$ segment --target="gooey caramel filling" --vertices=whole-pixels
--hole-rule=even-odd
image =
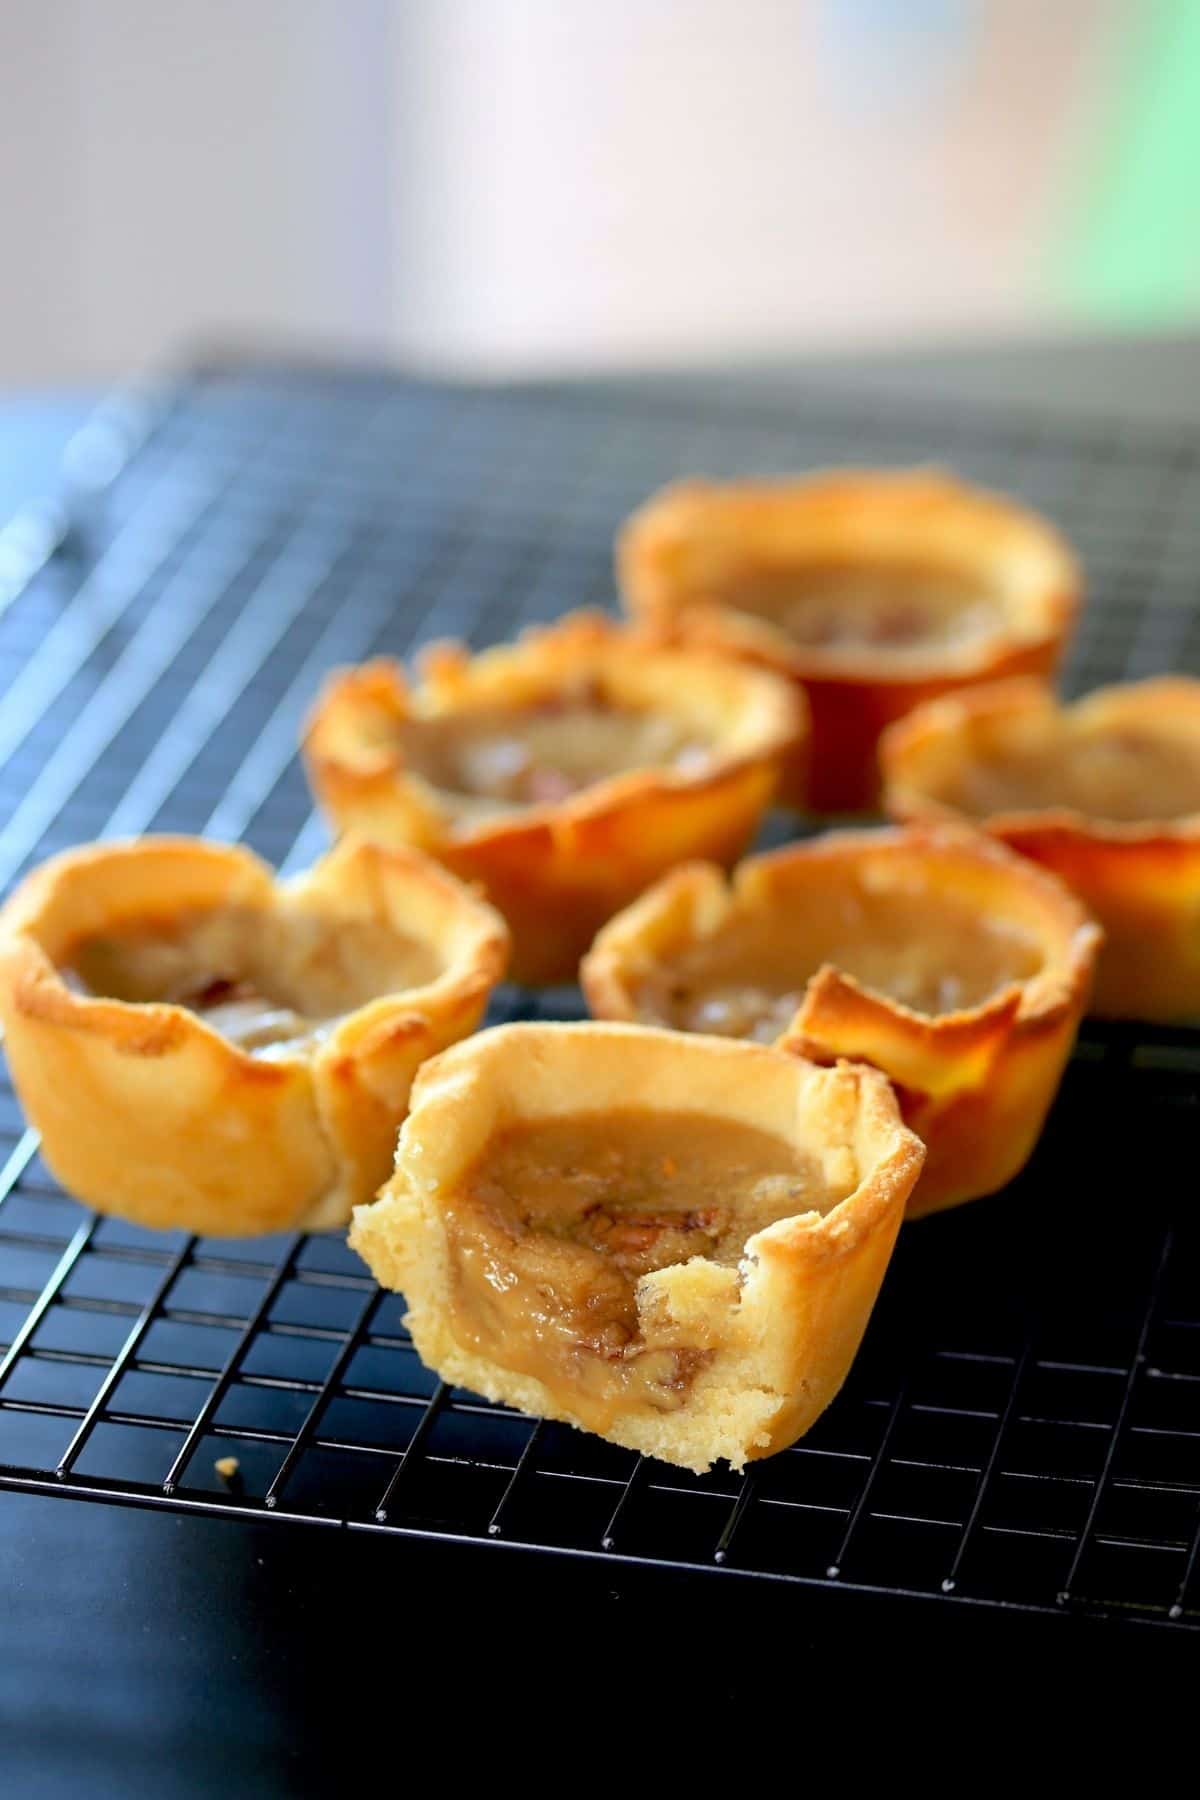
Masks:
[[[997,745],[989,752],[977,753],[948,788],[945,798],[959,809],[979,818],[997,813],[1066,808],[1097,820],[1118,823],[1177,819],[1200,811],[1200,754],[1192,742],[1170,732],[1129,726],[1090,733],[1051,730],[1028,741]]]
[[[939,650],[951,652],[998,633],[1005,625],[1004,607],[984,584],[921,569],[826,567],[814,567],[763,573],[741,582],[723,597],[724,604],[775,624],[799,645],[818,652],[884,651],[897,656]]]
[[[112,931],[79,939],[63,959],[61,973],[75,991],[137,1004],[169,1002],[187,1007],[238,1047],[256,1055],[295,1054],[321,1040],[343,1016],[375,998],[426,982],[438,973],[438,960],[426,947],[374,921],[358,918],[340,919],[300,911],[263,913],[252,908],[189,909],[167,918],[151,915],[125,921]]]
[[[682,1404],[692,1382],[714,1353],[712,1342],[680,1341],[678,1328],[649,1326],[638,1316],[637,1283],[650,1272],[697,1257],[735,1267],[750,1236],[779,1218],[831,1207],[854,1187],[853,1168],[836,1192],[815,1160],[766,1131],[732,1120],[690,1113],[629,1110],[520,1123],[495,1136],[447,1205],[453,1317],[459,1341],[504,1367],[540,1380],[561,1406],[594,1430],[607,1430],[620,1410],[647,1406],[667,1413]]]
[[[1001,918],[985,916],[945,895],[886,892],[842,888],[834,894],[808,893],[802,904],[748,907],[715,934],[659,961],[637,987],[637,1005],[641,1019],[686,1030],[772,1042],[791,1024],[812,975],[829,963],[867,988],[931,1017],[976,1006],[1009,983],[1030,978],[1042,966],[1043,956],[1031,936]]]
[[[410,766],[449,798],[461,813],[483,816],[517,807],[557,803],[601,780],[642,768],[659,767],[690,775],[704,769],[713,748],[684,721],[662,712],[639,711],[607,704],[599,695],[553,699],[523,710],[481,709],[406,723],[400,734]]]

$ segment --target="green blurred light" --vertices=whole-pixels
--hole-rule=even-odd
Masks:
[[[1082,227],[1067,246],[1064,298],[1088,315],[1111,324],[1163,323],[1200,314],[1200,0],[1150,0],[1133,34],[1126,78],[1112,131],[1083,209]]]

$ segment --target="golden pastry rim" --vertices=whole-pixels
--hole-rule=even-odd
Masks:
[[[325,681],[305,724],[302,745],[311,784],[327,810],[336,817],[341,800],[332,797],[340,789],[380,796],[405,787],[415,790],[414,814],[420,814],[433,855],[441,842],[460,849],[506,845],[551,834],[566,838],[615,814],[664,796],[716,790],[743,769],[796,752],[807,737],[807,711],[798,697],[764,672],[745,670],[715,655],[664,643],[597,612],[579,611],[546,626],[529,626],[512,640],[475,652],[457,640],[429,644],[416,657],[417,682],[410,681],[399,659],[383,657],[333,671]],[[617,651],[660,660],[723,684],[742,687],[745,715],[761,714],[757,741],[738,751],[713,743],[709,767],[696,773],[651,766],[605,777],[558,801],[528,804],[461,826],[450,809],[438,805],[436,786],[409,769],[400,745],[356,746],[361,697],[380,705],[398,722],[412,716],[442,716],[460,709],[454,703],[474,690],[502,686],[505,675],[546,671],[546,690],[568,682],[588,660],[603,661],[619,683],[622,667]]]
[[[772,873],[782,873],[784,893],[799,894],[810,870],[823,880],[821,862],[881,855],[963,857],[984,917],[993,910],[987,888],[1019,882],[1023,902],[1016,910],[1039,948],[1042,965],[1030,976],[1006,982],[973,1006],[935,1015],[918,1011],[826,963],[812,973],[791,1021],[774,1040],[778,1048],[823,1062],[851,1056],[878,1068],[894,1083],[905,1120],[926,1139],[930,1154],[906,1209],[911,1219],[992,1193],[1016,1176],[1034,1147],[1088,999],[1102,933],[1064,883],[994,840],[953,826],[836,832],[746,860],[729,883],[713,865],[692,866],[667,877],[602,930],[580,976],[593,1013],[637,1017],[639,984],[657,963],[661,968],[684,943],[697,944],[738,910],[739,897],[770,890]]]
[[[473,1081],[480,1086],[502,1071],[486,1065],[503,1062],[514,1048],[553,1051],[554,1042],[568,1038],[614,1047],[638,1041],[655,1045],[672,1058],[692,1056],[695,1045],[705,1057],[736,1065],[745,1050],[760,1061],[777,1061],[781,1053],[776,1047],[619,1021],[518,1021],[497,1025],[457,1042],[423,1065],[414,1083],[410,1110],[399,1132],[397,1167],[432,1115],[449,1123],[465,1101]],[[910,1166],[924,1155],[918,1140],[901,1122],[890,1082],[877,1070],[848,1060],[832,1066],[814,1063],[801,1056],[788,1056],[795,1082],[822,1085],[832,1076],[858,1083],[860,1100],[877,1125],[894,1128],[895,1142],[889,1161],[878,1163],[851,1193],[823,1214],[811,1209],[776,1220],[755,1236],[789,1240],[798,1222],[805,1222],[805,1236],[833,1239],[842,1248],[853,1245],[886,1205]],[[524,1112],[518,1100],[497,1118],[501,1130],[519,1122],[583,1115],[596,1110],[576,1088],[563,1113]],[[780,1135],[773,1126],[763,1126],[751,1094],[740,1093],[736,1084],[723,1094],[729,1108],[721,1116]],[[642,1104],[636,1099],[625,1104],[640,1112],[700,1110]],[[378,1198],[355,1208],[354,1226],[379,1203]],[[476,1162],[477,1151],[455,1170],[459,1177]],[[422,1161],[422,1181],[430,1180],[430,1164]],[[484,1148],[496,1134],[492,1129],[481,1140]],[[440,1144],[450,1144],[453,1133],[445,1132]]]
[[[723,648],[807,682],[903,688],[932,682],[981,680],[1013,658],[1060,646],[1073,629],[1080,605],[1082,573],[1078,559],[1063,535],[1043,515],[996,491],[965,482],[936,468],[889,469],[844,467],[788,478],[718,482],[695,477],[662,487],[628,518],[617,535],[617,583],[628,611],[667,636]],[[658,566],[665,540],[701,535],[704,505],[742,506],[748,515],[739,538],[752,546],[763,528],[762,515],[768,508],[813,514],[814,548],[795,561],[831,557],[820,527],[822,511],[838,507],[876,524],[894,514],[916,546],[932,511],[959,522],[966,535],[977,540],[971,563],[986,579],[1002,554],[1023,549],[1030,563],[1024,603],[1042,616],[1022,630],[1011,615],[1011,595],[997,592],[1007,623],[979,639],[948,652],[906,650],[901,660],[885,647],[850,646],[838,651],[806,649],[773,622],[750,615],[722,600],[688,601],[673,573]],[[880,551],[844,543],[838,555],[849,564],[895,562]]]
[[[919,857],[962,857],[1002,879],[1019,881],[1036,900],[1063,941],[1059,956],[1028,977],[1011,979],[974,1005],[935,1014],[926,1013],[869,986],[830,962],[819,966],[809,979],[794,1020],[776,1042],[804,1036],[803,1019],[828,1007],[849,1005],[899,1017],[922,1038],[958,1051],[968,1048],[976,1037],[990,1037],[997,1022],[1024,1033],[1052,1027],[1077,1007],[1086,991],[1101,931],[1074,895],[1055,877],[985,835],[950,824],[832,831],[741,860],[728,875],[713,864],[692,862],[671,872],[600,930],[581,966],[580,982],[595,1017],[636,1019],[634,978],[654,963],[652,954],[638,955],[648,925],[667,910],[702,899],[710,903],[710,916],[717,928],[742,907],[752,906],[755,892],[770,875],[896,851]],[[688,941],[699,944],[709,932],[693,935]]]
[[[137,1053],[158,1054],[178,1039],[198,1033],[245,1072],[260,1078],[274,1069],[312,1065],[337,1055],[350,1037],[366,1042],[363,1016],[384,1004],[402,1003],[414,1015],[476,991],[491,990],[502,977],[509,935],[498,915],[436,862],[406,849],[384,847],[347,835],[305,872],[284,880],[248,846],[165,833],[89,844],[58,853],[34,869],[0,908],[0,940],[18,966],[6,983],[18,1008],[30,1016],[111,1037]],[[303,891],[317,872],[334,872],[357,858],[383,859],[415,885],[436,886],[449,912],[464,913],[467,907],[478,915],[476,940],[469,950],[427,982],[380,996],[345,1013],[320,1043],[298,1054],[279,1052],[265,1060],[227,1039],[199,1013],[176,1001],[130,1002],[110,996],[77,993],[65,984],[57,966],[37,942],[31,928],[55,882],[77,870],[114,857],[135,862],[148,848],[241,864],[250,878],[245,895]],[[399,1021],[379,1027],[393,1036]]]
[[[1070,836],[1108,845],[1169,847],[1200,842],[1200,809],[1175,819],[1113,820],[1062,805],[1008,809],[986,814],[969,813],[925,791],[907,776],[909,761],[929,741],[968,733],[974,720],[1027,718],[1038,714],[1055,720],[1060,729],[1072,730],[1074,721],[1135,719],[1151,713],[1161,721],[1172,705],[1194,715],[1196,732],[1200,737],[1200,680],[1167,674],[1134,682],[1105,684],[1072,701],[1063,702],[1049,685],[1029,677],[988,684],[929,701],[885,729],[879,744],[885,808],[892,817],[908,822],[942,821],[1004,838],[1011,834],[1031,841],[1039,836]],[[964,749],[963,761],[972,760]]]

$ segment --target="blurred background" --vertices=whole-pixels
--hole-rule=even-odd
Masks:
[[[421,0],[6,0],[0,11],[0,146],[8,256],[0,303],[0,385],[73,383],[108,377],[202,343],[252,342],[396,358],[455,374],[486,375],[721,362],[1010,336],[1186,328],[1200,313],[1200,4],[1195,0]]]

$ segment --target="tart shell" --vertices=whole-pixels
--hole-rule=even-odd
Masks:
[[[447,1380],[535,1415],[582,1423],[542,1382],[465,1348],[455,1334],[451,1304],[453,1276],[444,1215],[448,1200],[495,1130],[509,1123],[626,1106],[632,1093],[653,1106],[741,1120],[836,1158],[852,1155],[858,1184],[825,1215],[815,1211],[777,1221],[749,1239],[739,1269],[696,1257],[643,1276],[636,1291],[639,1318],[677,1331],[682,1342],[704,1344],[712,1354],[678,1409],[665,1413],[646,1406],[617,1414],[603,1434],[612,1441],[701,1472],[722,1457],[737,1467],[783,1448],[807,1430],[838,1390],[858,1347],[887,1265],[909,1191],[922,1164],[922,1146],[901,1124],[888,1083],[865,1067],[822,1069],[764,1047],[630,1026],[516,1024],[491,1030],[435,1059],[419,1076],[398,1150],[395,1175],[374,1205],[356,1209],[350,1239],[382,1284],[405,1291],[413,1340],[424,1361]]]
[[[1062,878],[1100,922],[1106,935],[1097,970],[1092,1009],[1102,1016],[1168,1021],[1200,1016],[1200,812],[1163,822],[1108,822],[1064,807],[999,812],[970,822]],[[887,811],[899,820],[964,820],[965,814],[938,798],[939,788],[971,755],[981,739],[993,744],[1043,728],[1093,734],[1169,724],[1200,758],[1200,681],[1168,677],[1099,689],[1065,708],[1041,682],[1012,682],[955,697],[922,709],[887,733],[881,749]]]
[[[888,724],[940,694],[1013,675],[1051,675],[1060,661],[1078,610],[1081,580],[1078,563],[1062,537],[1038,515],[998,495],[968,486],[935,471],[836,471],[793,480],[715,484],[695,479],[661,490],[627,521],[617,541],[617,582],[633,616],[671,639],[715,649],[787,676],[805,692],[812,717],[812,746],[806,785],[799,769],[790,770],[785,797],[824,814],[869,810],[878,799],[877,742]],[[935,647],[899,660],[884,647],[816,649],[798,643],[773,622],[737,609],[730,599],[739,584],[758,576],[821,565],[893,569],[915,568],[986,581],[1007,615],[1007,629],[951,649]]]
[[[1085,1008],[1100,932],[1062,885],[978,834],[946,829],[833,833],[748,860],[727,880],[715,866],[695,865],[676,870],[603,930],[581,968],[581,982],[594,1017],[637,1019],[639,984],[659,962],[719,934],[727,924],[759,907],[830,909],[868,870],[934,895],[948,889],[988,915],[1019,921],[1043,951],[1044,965],[1032,978],[1007,984],[977,1006],[935,1015],[917,1012],[826,963],[811,977],[792,1023],[777,1041],[780,1047],[825,1064],[845,1057],[871,1064],[893,1081],[905,1121],[927,1146],[926,1166],[907,1203],[910,1219],[998,1190],[1022,1168],[1037,1141]]]
[[[0,1011],[14,1084],[50,1167],[68,1190],[92,1206],[155,1227],[234,1236],[341,1224],[387,1173],[414,1075],[423,1059],[475,1028],[504,967],[508,938],[501,919],[434,864],[413,854],[346,840],[297,882],[277,887],[270,868],[243,848],[190,839],[157,838],[91,846],[62,854],[38,868],[14,893],[0,914]],[[137,1003],[77,993],[64,982],[57,964],[80,939],[147,916],[227,906],[272,912],[285,906],[368,917],[418,937],[440,956],[443,971],[422,987],[383,996],[345,1015],[310,1053],[255,1059],[181,1004]]]
[[[423,657],[421,683],[412,687],[399,664],[384,659],[334,674],[318,700],[305,734],[304,757],[313,792],[336,827],[427,851],[466,882],[478,884],[507,920],[514,938],[513,974],[533,984],[569,980],[599,925],[674,863],[697,854],[728,864],[746,847],[775,791],[783,761],[799,757],[806,738],[807,712],[784,683],[706,654],[655,645],[598,615],[580,614],[473,657],[460,645],[439,645]],[[396,731],[406,720],[501,704],[516,709],[563,691],[582,677],[600,680],[615,701],[678,712],[682,698],[720,734],[719,752],[700,774],[648,768],[600,780],[559,803],[526,806],[468,826],[457,825],[435,788],[406,766]]]

